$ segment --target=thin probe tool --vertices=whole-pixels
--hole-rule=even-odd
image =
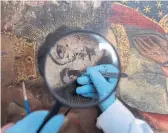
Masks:
[[[26,82],[22,81],[22,86],[24,99],[24,103],[27,116],[31,111],[30,110],[30,106],[27,96],[26,92],[25,83]]]
[[[125,73],[119,73],[121,74],[116,73],[112,73],[109,72],[105,73],[101,73],[103,77],[108,78],[119,78],[117,77],[125,78],[129,76]],[[71,75],[80,76],[81,75],[88,76],[88,74],[84,72],[83,74],[80,70],[69,70],[68,74]]]

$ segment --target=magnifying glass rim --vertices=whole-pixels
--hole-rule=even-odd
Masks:
[[[43,62],[44,67],[43,72],[40,72],[43,76],[44,81],[47,86],[48,89],[51,93],[55,99],[56,100],[57,100],[66,106],[76,108],[85,108],[95,106],[99,104],[105,100],[116,90],[118,83],[120,79],[121,70],[119,57],[115,48],[114,47],[108,40],[98,33],[92,31],[82,30],[77,30],[75,31],[70,31],[66,33],[62,36],[55,40],[55,43],[53,43],[53,45],[60,40],[63,38],[64,38],[72,34],[72,35],[75,34],[79,33],[84,34],[88,34],[90,37],[91,33],[92,35],[96,35],[104,39],[113,49],[117,57],[118,61],[118,66],[115,67],[118,67],[119,71],[119,76],[116,86],[115,84],[115,89],[105,98],[99,101],[92,102],[87,104],[81,104],[81,105],[73,103],[70,103],[65,100],[60,96],[55,93],[49,86],[48,81],[47,83],[47,79],[44,72],[45,68],[45,64],[47,57],[47,56],[50,51],[52,47],[51,45],[47,52],[45,52],[44,59],[44,64]],[[97,38],[96,40],[98,40]]]

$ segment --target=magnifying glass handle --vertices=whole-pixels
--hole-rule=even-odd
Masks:
[[[44,126],[54,115],[58,113],[59,110],[62,105],[59,101],[57,101],[47,116],[37,131],[37,133],[41,133],[40,132]]]

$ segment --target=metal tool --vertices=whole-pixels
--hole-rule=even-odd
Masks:
[[[115,73],[101,73],[103,77],[108,78],[118,78],[120,76],[120,78],[124,78],[129,76],[125,73],[121,73],[119,76],[119,74]]]
[[[108,78],[119,78],[117,77],[124,78],[129,76],[125,73],[119,73],[121,74],[116,73],[112,73],[106,72],[108,73],[101,73],[103,77]],[[78,76],[83,75],[88,76],[88,74],[84,72],[83,74],[80,70],[69,70],[68,74],[70,75],[74,74],[72,75]]]

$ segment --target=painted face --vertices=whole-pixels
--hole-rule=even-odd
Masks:
[[[74,80],[80,75],[82,71],[84,71],[86,67],[95,65],[100,61],[103,56],[107,56],[105,50],[101,50],[100,51],[98,43],[99,44],[96,40],[91,37],[87,35],[78,34],[74,34],[65,37],[57,42],[51,49],[48,56],[47,55],[46,62],[47,66],[46,67],[46,73],[47,81],[50,85],[51,88],[55,88],[60,87],[66,84],[70,83]]]

